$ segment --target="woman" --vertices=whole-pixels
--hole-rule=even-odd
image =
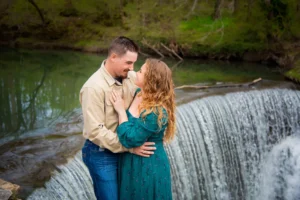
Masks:
[[[124,103],[120,95],[114,92],[112,93],[111,100],[114,107],[119,116],[119,126],[116,130],[121,143],[127,148],[131,148],[140,146],[146,141],[155,142],[156,149],[155,154],[147,158],[128,153],[121,154],[119,161],[119,171],[118,175],[119,197],[121,200],[136,199],[153,200],[161,199],[168,200],[172,199],[170,167],[167,155],[163,146],[163,142],[168,142],[174,137],[175,123],[175,98],[171,71],[165,63],[156,59],[147,59],[145,63],[137,73],[136,84],[139,88],[136,92],[134,99],[126,112],[124,108]]]

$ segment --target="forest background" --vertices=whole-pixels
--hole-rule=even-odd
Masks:
[[[153,54],[159,57],[168,56],[176,59],[193,58],[202,58],[232,60],[239,60],[270,63],[274,63],[284,69],[285,76],[296,81],[300,81],[300,0],[294,0],[167,0],[0,0],[0,45],[12,47],[70,49],[91,52],[105,52],[110,41],[116,36],[125,35],[135,40],[141,47],[141,54]]]

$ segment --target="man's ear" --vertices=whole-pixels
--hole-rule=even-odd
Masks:
[[[109,59],[113,62],[116,62],[116,60],[118,57],[118,55],[116,53],[112,52],[110,56],[109,55]]]

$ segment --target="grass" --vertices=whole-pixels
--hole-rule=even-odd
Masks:
[[[213,20],[212,17],[208,16],[203,16],[205,17],[196,17],[188,21],[184,21],[180,24],[179,29],[183,31],[189,31],[191,30],[203,33],[207,33],[208,32],[217,30],[223,26],[226,27],[233,23],[233,19],[231,18],[223,18],[219,20]]]
[[[286,71],[285,76],[289,77],[288,78],[293,80],[299,83],[300,83],[300,60],[295,63],[295,67],[287,72]]]
[[[261,50],[266,48],[265,43],[255,39],[251,40],[246,40],[245,34],[249,34],[242,31],[245,29],[243,24],[239,23],[235,18],[231,17],[224,17],[218,20],[214,20],[209,16],[205,16],[201,17],[199,16],[189,20],[181,23],[178,28],[178,40],[182,43],[188,44],[191,46],[190,51],[196,54],[201,53],[234,53],[243,52],[247,50]]]

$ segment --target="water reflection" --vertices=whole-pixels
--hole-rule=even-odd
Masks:
[[[1,124],[0,129],[0,139],[9,134],[11,136],[17,136],[24,132],[35,129],[51,126],[57,120],[66,120],[68,113],[79,107],[78,92],[80,88],[88,76],[94,72],[98,68],[99,64],[103,58],[96,56],[70,52],[59,53],[47,52],[28,51],[2,50],[0,61],[1,70],[0,81],[0,120]]]
[[[40,51],[5,49],[0,49],[0,125],[0,145],[2,139],[8,136],[12,139],[21,135],[22,133],[53,126],[60,122],[67,121],[70,114],[76,109],[80,107],[78,97],[80,88],[90,75],[96,71],[104,58],[104,56],[85,54],[77,52]],[[168,64],[173,70],[174,81],[176,85],[189,84],[203,82],[210,84],[221,82],[232,82],[249,81],[259,77],[270,79],[279,79],[282,77],[277,73],[270,73],[266,68],[258,65],[241,63],[233,63],[205,61],[185,61],[178,63],[173,61],[167,60]],[[143,63],[145,59],[140,57],[135,66],[137,70]]]

